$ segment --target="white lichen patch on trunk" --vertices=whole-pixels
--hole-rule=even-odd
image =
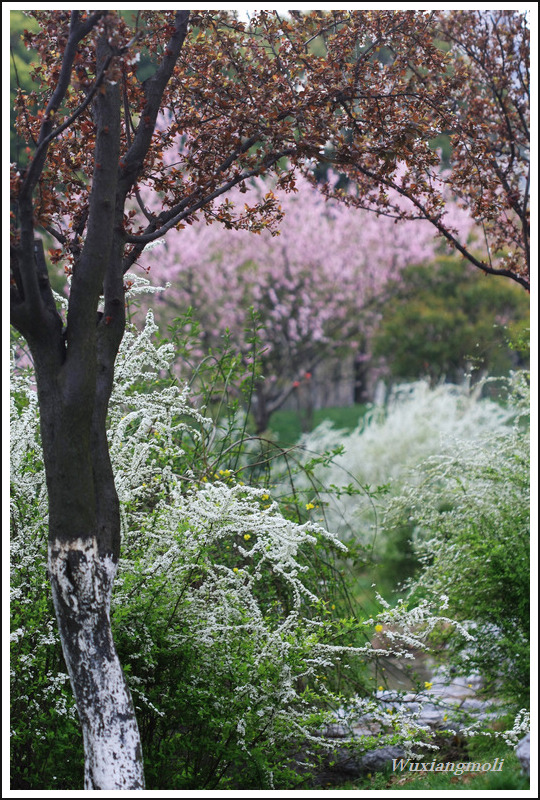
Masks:
[[[85,789],[144,789],[144,782],[140,738],[131,696],[114,646],[110,624],[110,602],[116,564],[110,556],[99,556],[95,538],[89,539],[75,538],[69,542],[57,540],[49,545],[49,569],[63,650],[76,700],[82,727],[85,749]]]
[[[55,578],[64,603],[78,614],[80,600],[84,598],[98,597],[101,591],[95,584],[97,573],[98,560],[97,551],[97,542],[94,537],[85,539],[79,537],[67,542],[57,540],[54,544],[50,543],[48,556],[50,572]],[[114,572],[111,579],[111,587],[114,579]],[[73,569],[74,565],[79,568]]]

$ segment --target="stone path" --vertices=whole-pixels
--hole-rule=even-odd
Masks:
[[[384,710],[406,711],[408,716],[413,717],[420,726],[427,727],[435,731],[454,730],[457,737],[475,722],[484,722],[497,718],[499,710],[497,701],[479,699],[476,695],[483,686],[479,676],[473,675],[466,678],[458,677],[448,680],[440,672],[436,672],[429,682],[430,686],[420,692],[401,693],[391,690],[380,690],[375,694]],[[325,765],[315,780],[315,785],[336,785],[347,780],[353,780],[367,773],[382,770],[393,760],[405,757],[404,747],[393,745],[370,751],[361,757],[351,755],[351,751],[338,742],[355,737],[374,735],[380,732],[380,724],[367,714],[354,719],[347,718],[344,711],[337,714],[336,722],[326,730],[326,736],[336,739],[336,748],[326,760]]]
[[[453,729],[458,734],[474,722],[480,722],[496,718],[498,709],[497,701],[478,699],[476,695],[482,687],[481,678],[477,675],[466,677],[455,677],[449,682],[439,673],[435,673],[430,682],[430,687],[416,693],[411,692],[403,694],[390,690],[377,691],[376,695],[382,707],[387,709],[402,710],[406,709],[417,721],[420,725],[427,726],[434,730],[443,729]],[[351,727],[356,736],[366,735],[373,730],[368,719],[362,718]]]

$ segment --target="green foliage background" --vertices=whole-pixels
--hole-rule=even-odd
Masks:
[[[451,382],[459,382],[470,369],[496,376],[507,374],[511,368],[526,368],[528,364],[528,349],[512,350],[508,341],[517,339],[529,326],[529,299],[522,289],[508,280],[485,275],[454,258],[440,258],[437,263],[405,269],[395,296],[384,308],[380,324],[374,335],[373,347],[374,355],[383,358],[393,378],[411,380],[426,375],[435,382],[443,378]]]

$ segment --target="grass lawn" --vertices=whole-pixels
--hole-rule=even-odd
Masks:
[[[364,404],[356,404],[351,406],[315,409],[310,417],[306,412],[301,412],[294,410],[279,410],[272,415],[269,426],[271,432],[280,446],[289,446],[297,442],[302,433],[314,429],[324,420],[329,420],[337,429],[353,430],[367,410],[368,406]]]

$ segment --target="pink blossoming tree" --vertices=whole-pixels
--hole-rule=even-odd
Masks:
[[[254,309],[261,324],[262,366],[263,379],[258,382],[253,407],[257,432],[266,430],[271,414],[329,357],[354,352],[365,354],[366,340],[377,313],[389,295],[388,280],[395,280],[404,266],[433,259],[439,244],[428,221],[401,221],[356,209],[335,201],[328,201],[304,178],[297,179],[296,192],[277,196],[284,214],[278,237],[265,230],[255,237],[247,230],[234,231],[200,221],[167,238],[164,251],[143,254],[141,264],[148,267],[152,283],[171,282],[171,287],[162,297],[167,306],[166,318],[171,319],[171,306],[179,311],[191,306],[196,320],[200,323],[204,350],[217,349],[227,330],[233,343],[248,363],[251,356],[250,333],[250,308]],[[468,215],[449,204],[449,214],[465,239],[472,223]],[[259,180],[253,190],[261,197],[269,195],[269,185]],[[239,194],[231,199],[240,205],[244,198]]]

